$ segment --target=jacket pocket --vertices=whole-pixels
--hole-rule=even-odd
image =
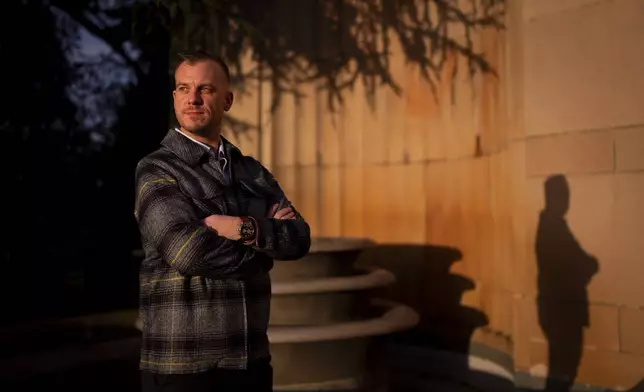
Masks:
[[[187,176],[178,181],[179,187],[185,195],[192,199],[195,205],[205,216],[213,214],[226,214],[226,208],[224,196],[224,185],[214,179],[206,177]]]

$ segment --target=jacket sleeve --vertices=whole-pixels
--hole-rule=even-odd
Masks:
[[[136,167],[136,186],[135,215],[143,241],[153,244],[163,260],[169,264],[182,276],[205,276],[215,278],[223,278],[231,275],[244,263],[253,258],[255,250],[236,241],[229,240],[208,229],[198,216],[190,199],[181,192],[175,179],[153,164],[144,160]]]
[[[271,218],[261,218],[257,219],[258,232],[257,239],[254,248],[258,251],[266,254],[275,259],[282,260],[294,260],[304,257],[309,251],[311,243],[310,228],[308,224],[286,197],[283,191],[274,177],[267,169],[257,162],[260,167],[260,180],[270,189],[272,194],[277,196],[277,200],[285,198],[288,206],[292,208],[296,215],[295,219],[289,220],[282,220]]]

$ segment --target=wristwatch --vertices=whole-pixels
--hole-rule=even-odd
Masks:
[[[241,217],[241,222],[238,228],[238,232],[242,241],[247,241],[251,240],[255,238],[256,230],[256,224],[254,220],[248,217]]]

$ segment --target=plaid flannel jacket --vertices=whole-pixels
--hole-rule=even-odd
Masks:
[[[266,218],[270,206],[280,201],[284,194],[274,177],[255,159],[245,156],[234,145],[222,138],[229,165],[227,178],[218,163],[217,151],[201,146],[174,130],[170,130],[157,150],[144,158],[137,164],[135,215],[140,231],[145,257],[140,270],[140,315],[143,325],[140,368],[156,373],[173,374],[199,373],[214,368],[245,369],[248,361],[269,356],[267,333],[269,317],[271,289],[269,274],[274,259],[296,259],[304,256],[310,248],[310,228],[298,212],[295,220],[279,220]],[[258,242],[252,246],[223,238],[203,225],[202,219],[213,214],[254,217],[258,225]]]

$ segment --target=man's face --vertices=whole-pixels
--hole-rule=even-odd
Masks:
[[[173,93],[175,114],[180,126],[186,131],[203,136],[210,136],[212,131],[220,126],[224,112],[228,111],[232,105],[233,95],[229,90],[229,85],[224,72],[220,65],[214,61],[206,60],[190,64],[185,62],[178,67],[175,73],[175,89]]]

